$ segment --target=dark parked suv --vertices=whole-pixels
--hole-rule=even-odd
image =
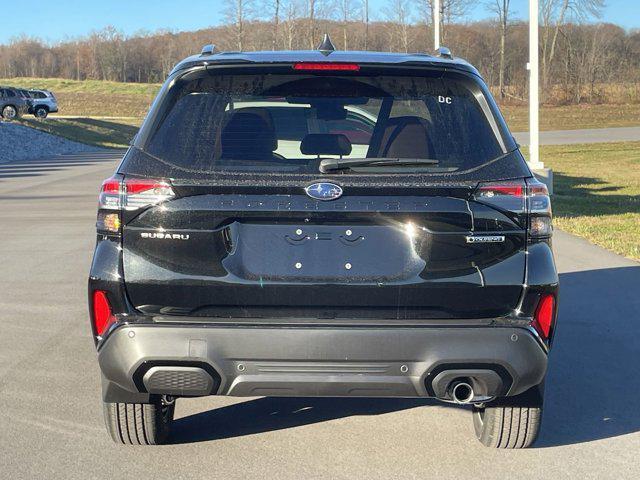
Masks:
[[[165,83],[133,144],[112,177],[103,183],[99,199],[97,243],[89,280],[90,316],[101,368],[105,419],[110,435],[119,443],[156,444],[168,441],[176,399],[209,395],[251,396],[426,397],[471,406],[476,435],[484,445],[502,448],[525,448],[535,440],[541,420],[543,384],[556,316],[558,280],[551,247],[551,208],[546,187],[534,179],[483,80],[469,63],[443,55],[337,52],[326,42],[319,51],[220,53],[210,47],[178,64]]]

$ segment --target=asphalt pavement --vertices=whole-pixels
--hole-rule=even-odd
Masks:
[[[631,141],[640,141],[640,126],[622,127],[595,129],[569,130],[547,131],[540,132],[540,145],[560,145],[571,144],[594,143],[620,142]],[[529,133],[525,132],[516,132],[514,135],[516,141],[522,145],[529,145]]]
[[[210,398],[177,401],[174,445],[155,447],[123,447],[112,444],[103,427],[98,369],[87,318],[86,281],[93,249],[96,196],[100,182],[114,170],[118,155],[95,153],[0,165],[0,479],[180,479],[184,478],[249,479],[392,479],[467,478],[471,479],[610,478],[637,478],[640,470],[640,264],[598,248],[581,239],[557,231],[554,241],[561,278],[560,316],[556,342],[551,355],[542,432],[536,447],[525,451],[499,451],[483,448],[474,438],[470,410],[427,400],[341,399]]]

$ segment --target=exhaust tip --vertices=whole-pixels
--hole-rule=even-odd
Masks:
[[[474,394],[473,387],[468,383],[464,381],[460,381],[458,382],[454,382],[451,391],[451,395],[454,401],[459,404],[464,404],[469,403],[474,399]]]

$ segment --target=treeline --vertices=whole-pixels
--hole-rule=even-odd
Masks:
[[[198,52],[202,44],[213,43],[222,50],[308,49],[316,47],[323,33],[328,32],[339,49],[414,52],[431,52],[433,44],[433,11],[431,0],[390,0],[382,11],[371,12],[367,0],[262,0],[228,0],[224,25],[192,32],[163,31],[126,36],[111,26],[82,38],[51,45],[31,37],[18,38],[0,47],[0,77],[51,77],[108,80],[128,82],[161,82],[179,59]],[[586,20],[597,20],[603,7],[602,0],[542,0],[540,44],[543,101],[555,103],[605,102],[640,102],[640,31],[628,32],[618,26]],[[513,19],[509,0],[487,0],[487,21],[463,22],[472,0],[442,0],[442,43],[452,49],[453,53],[472,62],[504,100],[520,101],[526,99],[528,46],[528,24]]]

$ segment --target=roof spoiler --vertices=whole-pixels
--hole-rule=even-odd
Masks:
[[[436,50],[436,55],[441,58],[449,59],[453,60],[453,55],[450,49],[446,47],[441,47]]]
[[[214,44],[208,44],[204,46],[203,47],[201,51],[201,56],[213,55],[214,54],[219,53],[219,51]]]

